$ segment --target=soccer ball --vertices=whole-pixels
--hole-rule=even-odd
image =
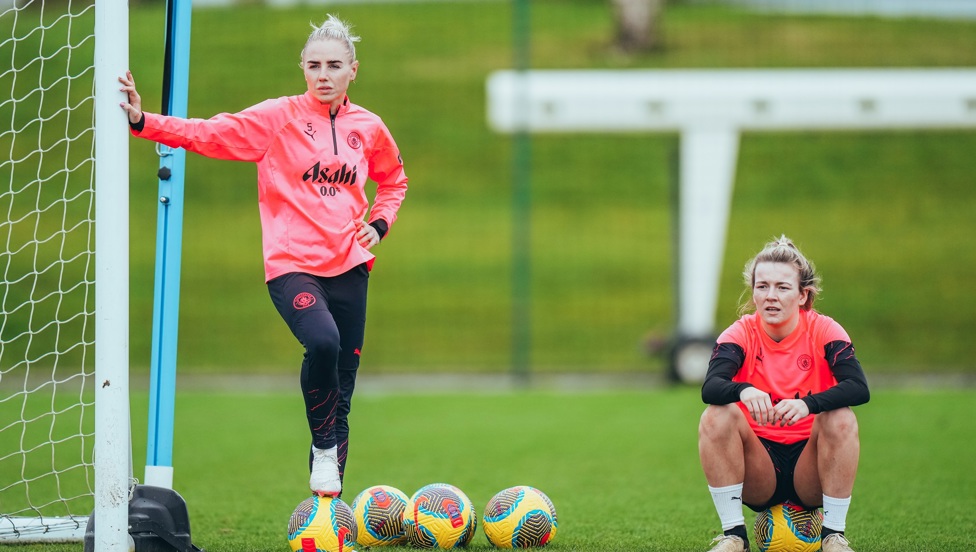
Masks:
[[[475,535],[477,523],[477,515],[470,500],[460,489],[449,484],[435,483],[420,488],[410,498],[403,518],[408,541],[413,545],[420,548],[435,548],[448,549],[466,546]]]
[[[400,490],[392,486],[376,485],[366,489],[356,496],[352,503],[352,507],[358,531],[357,543],[367,547],[400,544],[406,541],[406,535],[403,520],[409,498]]]
[[[498,492],[487,504],[483,516],[483,529],[489,541],[497,548],[524,548],[544,546],[554,538],[558,527],[556,511],[552,502],[541,490],[528,486],[515,486]]]
[[[292,552],[355,552],[354,546],[357,535],[357,528],[352,509],[340,499],[313,495],[300,503],[290,517],[288,532],[288,539]]]
[[[820,509],[806,510],[795,504],[789,502],[785,502],[758,513],[755,521],[754,528],[755,539],[757,547],[760,552],[816,552],[820,550],[820,538],[823,515]]]

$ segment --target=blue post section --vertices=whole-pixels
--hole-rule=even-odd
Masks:
[[[158,198],[152,348],[147,451],[146,484],[172,488],[172,456],[173,448],[181,258],[184,193],[185,151],[159,145],[158,149],[160,156]],[[166,51],[164,73],[163,114],[183,117],[187,116],[191,7],[191,0],[168,0],[167,6]]]

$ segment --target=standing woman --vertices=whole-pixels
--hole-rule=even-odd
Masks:
[[[311,490],[321,495],[340,496],[348,446],[348,416],[364,339],[367,283],[374,256],[369,250],[382,240],[394,222],[408,186],[400,153],[387,127],[378,116],[351,102],[346,91],[356,77],[359,65],[353,44],[359,40],[344,22],[331,15],[311,32],[300,55],[307,88],[305,94],[267,100],[235,114],[220,114],[206,120],[178,118],[143,112],[131,71],[119,79],[129,101],[122,103],[135,136],[220,159],[256,162],[266,281],[273,304],[305,350],[300,379],[312,443],[309,457]],[[368,177],[378,184],[372,208],[363,189]]]
[[[754,313],[744,315],[723,332],[717,340],[702,389],[702,399],[707,405],[699,424],[699,449],[701,464],[723,529],[710,552],[748,552],[750,547],[743,514],[743,504],[758,512],[787,500],[807,509],[823,507],[822,552],[853,552],[844,534],[859,457],[859,436],[856,416],[850,407],[869,401],[867,382],[847,332],[840,324],[812,309],[821,283],[813,265],[785,235],[771,242],[747,263],[743,274],[750,297],[746,307]]]

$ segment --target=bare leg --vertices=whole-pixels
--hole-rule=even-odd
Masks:
[[[859,459],[859,437],[856,417],[850,408],[842,408],[818,414],[814,423],[810,439],[798,460],[794,476],[794,484],[799,497],[808,507],[821,506],[824,494],[838,498],[851,497]]]
[[[699,429],[699,451],[702,467],[709,486],[720,487],[743,483],[743,502],[754,504],[764,503],[773,495],[776,485],[775,471],[771,459],[760,441],[750,427],[743,413],[736,404],[708,406],[701,418]]]

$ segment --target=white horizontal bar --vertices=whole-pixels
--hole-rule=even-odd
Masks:
[[[496,131],[511,132],[520,127],[535,131],[582,131],[586,132],[652,130],[670,131],[698,127],[730,127],[744,130],[787,129],[948,128],[976,128],[976,69],[915,69],[731,70],[537,70],[524,72],[502,71],[491,74],[487,82],[488,122]],[[515,106],[521,103],[522,125]]]
[[[84,538],[88,522],[88,516],[71,516],[69,517],[6,517],[0,525],[0,544],[17,543],[23,544],[30,543],[81,542]]]

